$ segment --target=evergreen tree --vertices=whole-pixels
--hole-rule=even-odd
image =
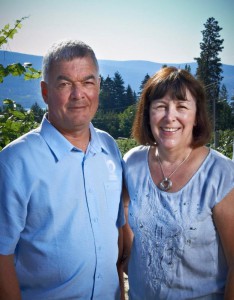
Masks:
[[[141,94],[144,87],[146,83],[150,78],[149,74],[147,73],[141,83],[139,90],[138,96],[139,98]]]
[[[113,80],[114,86],[114,105],[116,113],[124,111],[125,107],[126,109],[125,98],[126,100],[125,94],[124,79],[123,81],[122,77],[119,72],[115,72]]]
[[[35,102],[31,107],[31,111],[33,112],[34,116],[34,120],[39,123],[40,123],[45,113],[45,110],[44,110],[39,106],[37,102]]]
[[[128,107],[135,104],[136,102],[136,96],[135,92],[133,92],[131,87],[132,86],[128,85],[126,91],[126,99],[125,103],[126,107]]]
[[[115,109],[114,83],[112,79],[108,75],[106,79],[101,78],[101,89],[99,99],[99,110],[107,111],[111,111]]]
[[[227,101],[228,99],[228,92],[226,87],[223,83],[220,89],[219,96],[219,101]]]
[[[213,116],[214,132],[216,129],[215,123],[216,121],[216,104],[218,100],[219,96],[219,91],[221,82],[223,78],[221,74],[222,74],[222,67],[221,60],[218,55],[222,51],[223,47],[222,45],[224,40],[220,38],[220,32],[222,29],[218,24],[218,22],[212,17],[208,18],[207,22],[204,24],[205,28],[202,32],[203,40],[200,44],[200,57],[195,58],[198,66],[196,71],[196,75],[199,80],[201,80],[206,88],[206,92],[209,106],[209,110]]]
[[[187,64],[186,64],[184,69],[188,72],[191,73],[191,66]]]
[[[108,132],[109,133],[115,138],[118,138],[119,136],[119,118],[118,114],[111,111],[108,112],[98,111],[95,116],[92,122],[95,127]]]
[[[233,118],[234,116],[234,94],[231,98],[230,104],[232,112]]]
[[[136,110],[136,105],[131,105],[121,113],[119,115],[119,131],[120,137],[128,138],[131,136],[131,132],[134,119]]]
[[[219,99],[217,103],[216,122],[216,128],[220,130],[234,129],[233,124],[234,126],[234,117],[232,114],[232,108],[230,104],[228,102],[228,94],[226,86],[223,84],[221,87],[219,97]]]

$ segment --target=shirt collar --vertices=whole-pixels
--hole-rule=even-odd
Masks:
[[[40,129],[40,133],[55,156],[58,160],[60,160],[71,151],[74,147],[48,120],[47,121],[46,114],[43,118]]]
[[[47,120],[46,115],[43,118],[41,125],[39,130],[41,135],[44,139],[54,155],[58,159],[56,160],[61,160],[64,156],[68,154],[75,149],[79,152],[83,153],[81,150],[75,147]],[[94,128],[94,126],[90,122],[89,129],[90,127],[91,139],[89,145],[85,154],[92,153],[94,154],[102,152],[108,153],[109,151],[107,147],[100,138],[97,132],[99,130]]]
[[[87,150],[87,152],[92,152],[96,154],[97,153],[103,152],[105,153],[109,153],[109,152],[107,145],[103,142],[106,140],[101,139],[101,134],[102,136],[103,131],[100,130],[95,128],[94,127],[91,122],[89,128],[90,126],[91,140],[89,146]]]

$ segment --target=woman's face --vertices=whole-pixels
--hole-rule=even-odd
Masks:
[[[152,101],[150,108],[150,124],[152,133],[155,139],[157,144],[163,148],[168,149],[173,149],[190,147],[193,140],[193,128],[196,123],[196,104],[195,100],[191,94],[187,89],[186,92],[186,100],[172,99],[167,93],[163,98],[156,100]]]

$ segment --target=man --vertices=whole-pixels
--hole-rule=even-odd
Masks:
[[[48,106],[48,114],[44,116],[40,127],[11,143],[0,152],[0,299],[26,299],[30,300],[61,299],[119,299],[119,284],[116,264],[118,253],[118,230],[123,224],[123,210],[120,204],[122,176],[121,156],[114,140],[108,134],[93,127],[91,122],[97,110],[100,87],[100,80],[97,60],[92,49],[84,43],[77,41],[63,41],[53,45],[43,59],[43,80],[41,84],[42,97]]]

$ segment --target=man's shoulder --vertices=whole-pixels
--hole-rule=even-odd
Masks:
[[[117,144],[115,140],[109,133],[105,131],[94,127],[95,134],[96,134],[101,145],[101,146],[103,145],[111,147],[117,147]]]
[[[114,140],[114,138],[107,132],[103,130],[99,129],[95,127],[94,128],[95,132],[99,135],[98,136],[104,139],[105,139],[109,140],[107,139]]]
[[[21,152],[24,156],[25,155],[30,151],[34,148],[38,147],[38,145],[40,142],[40,135],[37,128],[19,137],[8,144],[0,151],[0,159],[4,159],[7,157],[14,155],[20,155]]]

